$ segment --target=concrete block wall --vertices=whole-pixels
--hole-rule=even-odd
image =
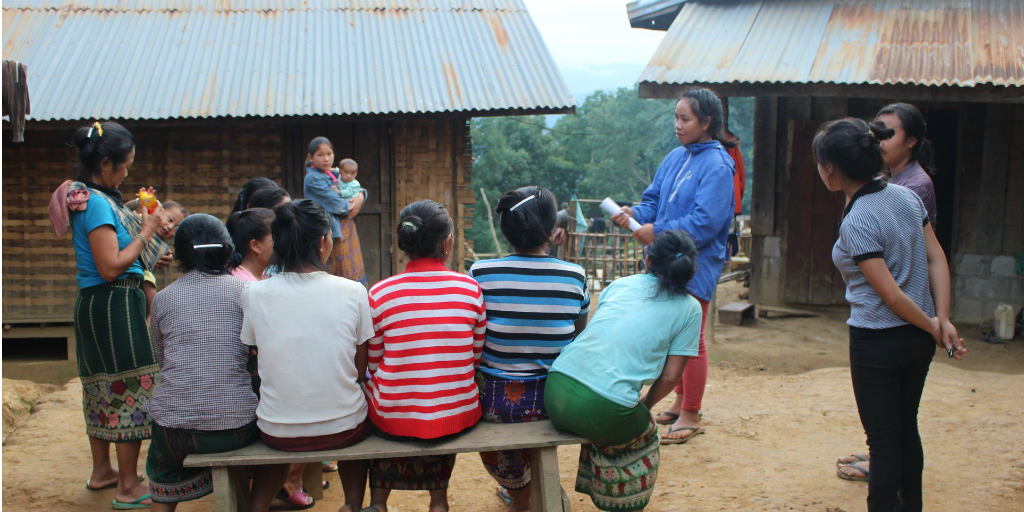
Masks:
[[[1017,311],[1024,306],[1024,277],[1017,274],[1015,270],[1015,258],[1011,255],[968,254],[957,254],[953,263],[956,277],[953,289],[953,318],[960,322],[979,322],[992,318],[995,308],[1001,303],[1007,303]]]
[[[751,301],[762,304],[780,304],[782,285],[780,271],[782,266],[780,244],[782,238],[775,236],[753,236],[752,244],[759,246],[753,252],[759,256],[752,259],[752,263],[758,265],[757,279],[751,279]]]

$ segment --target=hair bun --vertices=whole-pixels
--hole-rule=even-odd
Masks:
[[[858,140],[860,147],[864,149],[869,149],[877,142],[872,132],[869,131],[861,134]]]

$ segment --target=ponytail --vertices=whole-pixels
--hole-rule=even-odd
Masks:
[[[128,160],[135,145],[133,136],[129,131],[118,123],[108,121],[103,123],[95,122],[90,126],[78,128],[73,135],[72,144],[78,149],[78,161],[75,166],[77,172],[76,181],[92,181],[92,176],[100,173],[102,160],[106,158],[110,160],[115,168]]]
[[[331,228],[330,217],[324,208],[308,199],[302,199],[297,201],[285,203],[275,209],[271,229],[274,245],[274,256],[278,265],[284,269],[299,268],[305,266],[310,266],[322,271],[328,271],[320,255],[320,240],[325,236],[331,236]]]
[[[858,181],[871,181],[882,171],[884,163],[879,142],[891,138],[896,132],[880,123],[868,123],[862,120],[853,118],[846,118],[826,123],[820,127],[813,140],[813,150],[816,162],[820,165],[832,164],[850,179]]]
[[[178,269],[184,273],[194,270],[211,275],[220,275],[228,273],[229,261],[234,250],[232,242],[227,230],[221,221],[209,214],[200,213],[190,216],[181,222],[176,231],[174,242],[174,255],[178,262]]]
[[[397,238],[399,249],[406,253],[412,258],[425,258],[444,259],[444,243],[454,231],[454,224],[445,207],[436,201],[428,200],[419,200],[402,209],[397,228]]]
[[[687,287],[695,272],[697,249],[690,236],[679,230],[662,231],[656,236],[654,242],[647,248],[647,256],[650,262],[648,273],[652,274],[657,278],[659,295],[664,294],[669,297],[684,296],[689,294]]]
[[[536,186],[528,186],[508,191],[498,200],[495,211],[500,217],[500,230],[511,245],[518,249],[532,249],[550,242],[550,235],[554,229],[557,218],[556,201],[555,196],[548,189]]]

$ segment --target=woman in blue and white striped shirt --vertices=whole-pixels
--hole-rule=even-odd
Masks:
[[[528,422],[546,418],[543,390],[548,371],[557,356],[586,326],[590,301],[583,268],[547,255],[551,234],[555,228],[557,205],[554,195],[545,188],[529,186],[509,191],[501,197],[496,206],[502,232],[514,249],[514,253],[507,257],[476,262],[468,272],[482,287],[487,315],[486,341],[477,378],[485,420],[502,423]],[[529,449],[481,453],[485,467],[506,491],[512,500],[510,512],[529,509],[530,457]]]
[[[847,285],[846,298],[851,305],[850,326],[851,374],[858,410],[870,449],[871,467],[868,476],[868,506],[869,512],[901,510],[909,512],[922,510],[923,451],[917,425],[917,412],[936,344],[949,351],[950,356],[959,359],[967,351],[950,320],[950,279],[947,261],[936,239],[923,203],[911,190],[875,179],[884,166],[879,141],[893,137],[893,129],[850,118],[824,124],[814,138],[813,147],[820,177],[830,191],[842,191],[847,198],[840,234],[831,254]]]

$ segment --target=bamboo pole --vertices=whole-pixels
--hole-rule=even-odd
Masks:
[[[493,239],[495,247],[495,252],[498,258],[503,257],[501,246],[498,239],[494,225],[492,210],[484,188],[481,188],[480,190],[486,209],[490,229]]]

